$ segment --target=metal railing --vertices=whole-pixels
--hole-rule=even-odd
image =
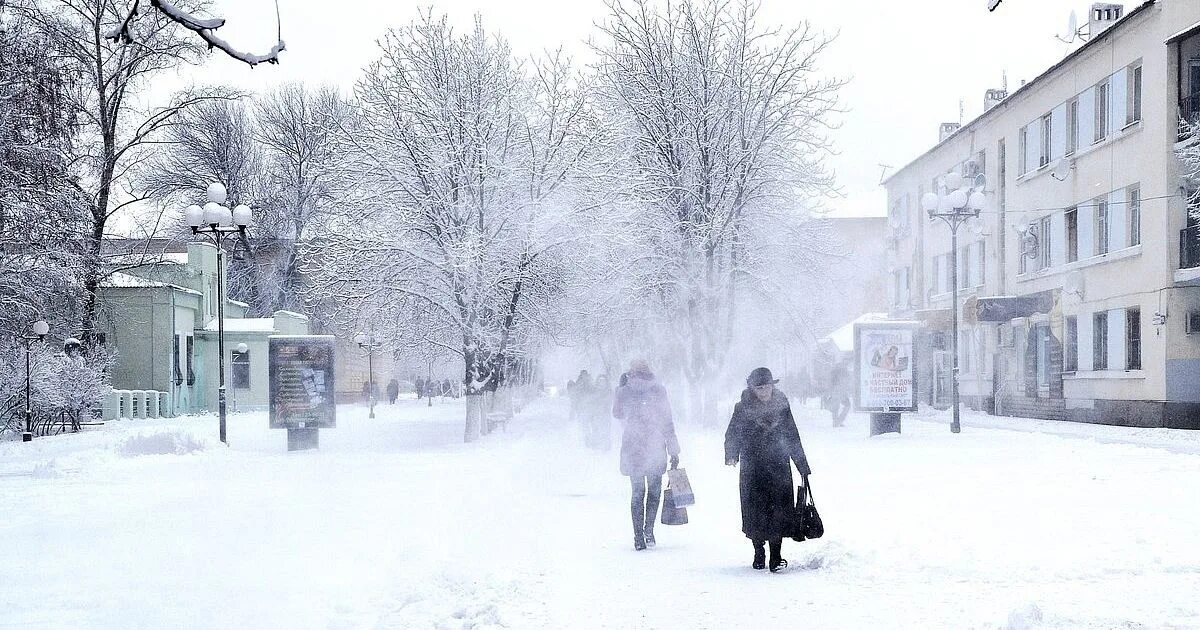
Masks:
[[[1200,90],[1182,98],[1179,104],[1179,120],[1180,118],[1179,141],[1186,140],[1187,124],[1194,125],[1200,123]]]
[[[1180,230],[1179,250],[1180,254],[1179,263],[1179,269],[1188,269],[1200,267],[1200,226],[1192,226]]]

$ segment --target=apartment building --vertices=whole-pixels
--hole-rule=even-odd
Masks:
[[[1011,92],[988,90],[984,114],[964,125],[942,125],[940,143],[888,178],[890,315],[924,322],[920,391],[924,404],[949,405],[951,328],[951,233],[944,221],[929,219],[919,208],[923,193],[942,190],[944,176],[952,170],[985,187],[988,208],[958,230],[960,392],[967,405],[998,414],[1140,426],[1200,428],[1200,222],[1189,210],[1188,191],[1174,153],[1181,143],[1179,120],[1200,113],[1200,2],[1193,0],[1152,0],[1132,7],[1097,3],[1089,13],[1088,41],[1034,80]]]

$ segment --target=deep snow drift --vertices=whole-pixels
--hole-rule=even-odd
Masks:
[[[265,413],[232,416],[228,450],[216,441],[216,418],[121,422],[79,435],[0,444],[1,628],[661,628],[806,627],[813,628],[1026,628],[1200,627],[1200,492],[1200,439],[1191,434],[969,417],[961,435],[951,435],[944,424],[905,417],[904,435],[868,438],[862,416],[835,431],[817,409],[796,410],[827,535],[818,541],[784,544],[792,569],[778,576],[749,569],[751,547],[739,532],[736,470],[722,466],[721,433],[679,423],[683,461],[698,495],[687,526],[657,528],[658,548],[632,551],[626,480],[617,473],[616,454],[587,451],[566,419],[565,400],[533,403],[506,432],[463,446],[460,403],[382,405],[373,421],[360,406],[340,407],[337,429],[322,431],[319,452],[286,453],[283,432],[268,430]]]

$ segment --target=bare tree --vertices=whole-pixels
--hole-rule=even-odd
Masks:
[[[338,135],[350,115],[350,105],[331,87],[311,89],[298,84],[288,84],[257,99],[255,140],[262,151],[264,167],[263,195],[257,208],[257,236],[250,248],[254,274],[254,305],[264,312],[285,309],[302,311],[302,271],[306,250],[303,243],[322,236],[342,204],[341,187],[346,175],[345,150]]]
[[[784,222],[797,199],[819,194],[833,183],[821,164],[829,148],[823,133],[829,113],[834,112],[840,81],[818,76],[816,63],[829,41],[805,24],[789,30],[767,30],[757,24],[757,5],[747,0],[685,0],[657,10],[646,0],[611,0],[609,19],[601,26],[607,40],[597,47],[601,80],[614,118],[626,128],[631,160],[631,187],[649,210],[645,229],[664,230],[673,237],[666,247],[645,253],[660,268],[663,317],[685,323],[676,328],[680,367],[693,389],[693,416],[714,421],[710,396],[702,393],[722,371],[730,350],[748,252],[755,248],[748,226],[753,222]]]
[[[371,65],[356,89],[356,114],[344,135],[354,174],[347,206],[366,211],[331,223],[335,236],[323,249],[321,270],[327,280],[321,290],[344,303],[413,299],[424,302],[455,331],[468,401],[465,439],[473,440],[483,431],[481,396],[502,386],[505,372],[531,344],[539,309],[554,292],[552,251],[574,238],[565,227],[583,205],[566,191],[589,154],[590,134],[584,88],[565,57],[557,54],[531,64],[531,73],[514,58],[504,40],[487,35],[478,19],[473,30],[461,36],[453,32],[446,19],[425,11],[412,25],[391,31],[381,43],[381,58]]]
[[[85,344],[93,339],[96,324],[97,292],[107,270],[101,246],[111,219],[122,210],[148,197],[133,192],[131,174],[145,159],[148,148],[154,144],[160,131],[173,124],[178,113],[213,96],[202,93],[190,93],[175,99],[169,106],[146,109],[138,102],[139,93],[156,76],[181,64],[197,61],[200,52],[195,44],[181,35],[176,24],[162,15],[148,16],[129,25],[139,44],[126,46],[109,41],[104,35],[120,24],[124,16],[114,0],[25,0],[21,5],[23,15],[33,23],[55,55],[78,80],[75,106],[80,139],[75,145],[72,168],[78,175],[75,180],[79,194],[86,199],[88,220],[81,237],[87,253],[82,270],[84,298],[81,326]]]

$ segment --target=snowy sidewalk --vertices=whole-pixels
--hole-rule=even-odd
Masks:
[[[84,434],[0,445],[0,535],[6,542],[0,570],[0,628],[742,628],[1025,628],[1200,627],[1200,542],[1195,534],[1200,517],[1200,459],[1187,439],[1165,439],[1140,430],[1084,426],[1082,436],[1039,433],[1036,421],[1011,421],[1006,430],[985,427],[973,416],[958,436],[941,424],[905,418],[904,434],[869,438],[861,415],[835,430],[817,409],[796,410],[827,535],[818,541],[784,544],[791,572],[774,575],[749,569],[750,547],[739,531],[736,470],[723,466],[722,433],[681,424],[682,458],[699,498],[687,526],[658,528],[658,548],[633,552],[628,513],[628,483],[617,471],[616,454],[585,450],[559,399],[532,404],[506,432],[463,445],[461,402],[426,407],[414,400],[380,408],[374,421],[359,407],[339,407],[338,429],[322,431],[320,452],[286,453],[283,432],[267,430],[265,414],[239,414],[230,419],[230,449],[217,444],[213,417],[114,424]],[[1114,443],[1126,431],[1136,443]]]

